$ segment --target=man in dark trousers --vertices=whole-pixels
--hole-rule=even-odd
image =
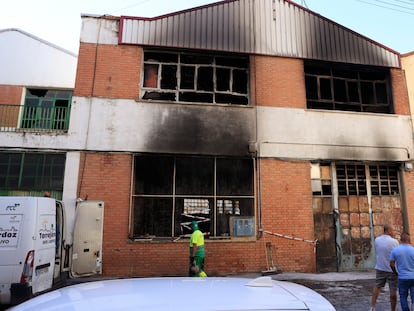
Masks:
[[[388,282],[390,297],[391,311],[395,311],[397,302],[397,276],[393,272],[390,266],[390,255],[392,250],[399,245],[397,240],[394,237],[394,231],[392,225],[384,225],[384,233],[375,239],[376,261],[375,269],[376,271],[376,282],[375,286],[373,290],[371,306],[370,311],[375,310],[376,302],[381,289]]]
[[[414,247],[410,243],[410,236],[407,232],[403,232],[401,236],[400,245],[392,250],[390,257],[390,264],[392,269],[397,276],[398,274],[398,287],[401,307],[403,311],[409,311],[411,310],[407,300],[408,294],[410,294],[411,300],[411,307],[414,307]]]

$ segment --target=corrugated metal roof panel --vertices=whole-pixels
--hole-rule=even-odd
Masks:
[[[119,40],[120,44],[136,44],[140,45],[172,47],[258,54],[323,60],[393,67],[400,67],[399,53],[385,47],[342,26],[296,4],[286,0],[228,0],[150,19],[127,17],[121,17],[122,29]]]

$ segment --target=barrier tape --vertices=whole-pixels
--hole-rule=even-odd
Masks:
[[[282,238],[298,241],[300,241],[313,244],[314,246],[314,252],[316,252],[316,245],[318,244],[318,240],[311,240],[300,238],[290,235],[283,235],[278,233],[274,233],[269,231],[264,231],[264,233],[271,235],[273,235]]]
[[[191,234],[185,234],[181,235],[172,241],[175,242],[182,238],[187,237],[191,237]],[[210,232],[204,232],[203,235],[206,236],[210,235]]]
[[[194,219],[198,219],[197,220],[198,225],[200,223],[211,221],[211,219],[209,218],[197,216],[188,215],[186,214],[182,214],[183,216]],[[187,221],[189,222],[182,222],[181,221],[180,226],[190,230],[192,229],[191,226],[192,221]]]
[[[184,216],[188,218],[197,220],[198,225],[200,223],[211,221],[211,219],[209,218],[204,217],[200,216],[196,216],[188,214],[183,213],[180,215]],[[180,225],[181,228],[185,228],[191,230],[192,230],[191,225],[192,221],[188,221],[186,222],[181,222]],[[184,237],[191,237],[191,233],[189,234],[185,234],[181,235],[177,238],[173,240],[175,242]],[[203,235],[207,236],[211,233],[209,232],[204,232]]]

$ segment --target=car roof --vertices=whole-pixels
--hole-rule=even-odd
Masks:
[[[56,310],[62,311],[69,310],[86,311],[99,310],[121,310],[125,311],[134,310],[177,310],[181,311],[192,310],[200,311],[207,310],[307,310],[330,311],[335,310],[329,302],[319,294],[308,288],[294,283],[279,281],[274,281],[269,277],[262,277],[254,280],[244,278],[222,277],[191,278],[187,277],[162,277],[160,278],[138,278],[109,280],[89,282],[66,287],[41,295],[13,308],[12,311],[33,310],[51,311]]]

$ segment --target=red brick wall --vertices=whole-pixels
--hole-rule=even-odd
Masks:
[[[301,239],[314,241],[314,229],[312,205],[312,196],[310,178],[310,166],[308,162],[291,161],[293,162],[271,159],[262,159],[260,169],[262,176],[261,182],[262,192],[262,208],[263,226],[264,230],[283,235],[296,237]],[[265,235],[266,240],[272,239],[272,243],[277,244],[276,257],[280,268],[285,271],[291,271],[314,272],[316,268],[314,249],[313,243],[282,238]]]
[[[22,86],[6,85],[0,85],[0,104],[13,104],[18,105],[22,104],[22,96],[23,88]]]
[[[255,56],[251,58],[251,98],[254,105],[278,107],[306,108],[306,98],[303,61],[299,59],[265,56]]]
[[[393,94],[395,113],[401,115],[410,115],[410,109],[408,95],[404,71],[401,69],[395,69],[391,69],[392,92]]]
[[[130,206],[130,181],[132,166],[132,154],[85,153],[81,158],[79,186],[79,197],[105,201],[103,247],[103,273],[107,276],[132,276],[187,275],[188,263],[188,239],[160,242],[134,242],[128,239],[128,230]],[[263,187],[262,210],[264,229],[273,232],[313,240],[313,229],[309,175],[309,164],[300,162],[285,162],[274,160],[262,160]],[[246,241],[220,241],[206,240],[206,272],[210,275],[225,275],[248,272],[260,272],[266,269],[265,242],[271,242],[275,247],[273,257],[276,267],[286,271],[314,271],[314,261],[313,246],[308,243],[285,239],[266,234],[261,239]]]
[[[136,46],[98,45],[87,43],[81,43],[79,53],[76,81],[74,95],[77,96],[90,96],[110,98],[135,99],[139,97],[140,70],[142,61],[142,49]]]
[[[19,105],[23,104],[22,103],[23,87],[19,86],[7,85],[0,85],[0,105],[4,105],[3,108],[0,108],[0,127],[18,127],[18,120],[20,109]],[[15,107],[7,106],[9,105],[16,105]]]

